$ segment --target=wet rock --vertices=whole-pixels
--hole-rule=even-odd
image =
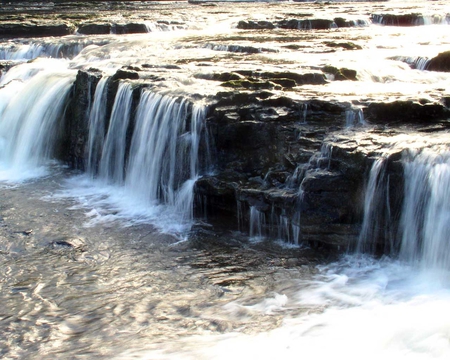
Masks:
[[[238,22],[237,27],[239,29],[252,30],[273,29],[276,27],[272,22],[266,21],[246,21],[242,20]]]
[[[383,25],[394,26],[417,26],[424,25],[425,21],[423,15],[418,13],[412,13],[410,14],[372,14],[371,17],[372,22]]]
[[[232,81],[241,80],[245,78],[241,75],[233,72],[226,72],[224,73],[204,74],[205,73],[198,74],[194,74],[195,78],[209,80],[225,82]]]
[[[89,71],[79,71],[75,80],[70,100],[66,111],[64,137],[61,143],[58,147],[57,153],[59,158],[64,160],[74,168],[81,169],[85,169],[85,148],[88,138],[88,123],[91,100],[94,96],[96,86],[103,75],[94,69]]]
[[[344,28],[353,27],[368,26],[369,24],[370,23],[366,20],[361,19],[357,20],[347,20],[341,17],[338,17],[333,19],[338,28]]]
[[[111,32],[111,24],[107,23],[85,23],[87,24],[82,24],[78,27],[77,32],[81,34],[88,35],[93,35],[110,34]]]
[[[63,23],[36,24],[31,22],[9,22],[2,22],[0,25],[0,37],[35,37],[58,36],[63,36],[73,34],[76,28],[71,24]]]
[[[320,30],[329,29],[337,26],[333,20],[325,19],[303,19],[299,20],[295,19],[289,20],[283,20],[276,23],[277,27],[285,29],[311,30],[315,29],[316,30]]]
[[[420,102],[408,101],[396,101],[388,103],[370,103],[365,112],[366,118],[368,120],[375,123],[398,123],[403,122],[407,123],[422,122],[428,122],[440,119],[447,119],[450,115],[450,110],[440,103],[431,103],[421,104]]]
[[[1,78],[2,74],[6,73],[9,69],[15,65],[17,64],[11,61],[6,61],[0,60],[0,76]]]
[[[322,68],[323,73],[324,72],[333,75],[335,80],[341,81],[342,80],[349,80],[356,81],[357,72],[354,70],[343,68],[338,69],[338,68],[331,66],[326,66]]]
[[[139,75],[137,71],[131,70],[125,69],[127,68],[123,68],[118,70],[117,70],[115,74],[112,76],[111,80],[114,81],[128,79],[135,79],[133,80],[139,79]]]
[[[362,47],[352,42],[327,42],[325,43],[328,47],[337,48],[342,48],[346,50],[358,50],[362,49]]]
[[[290,80],[295,81],[296,85],[301,85],[312,84],[316,85],[325,84],[326,80],[323,74],[314,72],[310,73],[305,73],[303,74],[291,72],[264,72],[256,74],[262,78],[271,79],[286,79]]]
[[[69,253],[73,252],[78,253],[86,252],[87,248],[86,244],[84,240],[80,238],[70,237],[63,237],[65,238],[56,239],[50,242],[48,246],[50,250],[55,251],[58,253]]]
[[[242,45],[221,45],[211,44],[207,44],[203,47],[218,51],[224,51],[236,53],[240,53],[255,54],[265,52],[278,52],[278,50],[262,47],[248,46],[247,44],[246,46]]]
[[[222,83],[222,86],[226,87],[235,88],[242,88],[252,90],[270,89],[274,89],[277,85],[269,81],[265,81],[251,80],[244,79],[242,80],[232,80]]]
[[[450,72],[450,51],[446,51],[439,54],[435,57],[429,60],[425,68],[427,70],[431,71],[446,72]]]
[[[113,24],[111,28],[111,32],[114,34],[123,34],[142,33],[147,33],[148,31],[147,27],[145,24],[139,23],[128,23],[124,24]]]

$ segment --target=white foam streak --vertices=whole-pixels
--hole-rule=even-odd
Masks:
[[[318,269],[319,273],[311,280],[299,279],[296,291],[271,296],[252,306],[247,306],[234,302],[224,306],[228,312],[245,317],[256,311],[269,316],[296,309],[302,311],[300,315],[293,317],[287,316],[280,327],[272,331],[251,335],[235,333],[216,336],[206,335],[187,338],[175,343],[158,345],[158,350],[125,354],[117,358],[163,359],[227,359],[231,358],[280,359],[306,359],[319,360],[331,358],[344,358],[349,360],[370,359],[446,359],[450,354],[450,315],[447,310],[450,303],[450,282],[435,282],[433,272],[419,272],[407,265],[386,258],[380,261],[361,256],[347,256],[340,261]]]

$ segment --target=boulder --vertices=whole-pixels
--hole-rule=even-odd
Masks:
[[[450,51],[446,51],[439,54],[428,62],[425,68],[425,70],[442,72],[450,72]]]

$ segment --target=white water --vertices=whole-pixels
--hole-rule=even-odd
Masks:
[[[62,68],[58,70],[59,63],[51,63],[36,62],[29,64],[23,64],[14,68],[3,77],[0,86],[8,85],[0,88],[0,180],[13,181],[20,181],[32,177],[43,175],[47,173],[44,165],[52,158],[54,147],[54,139],[59,137],[66,100],[74,78],[74,73]]]
[[[126,140],[128,127],[131,113],[132,95],[132,88],[130,84],[126,83],[120,83],[117,92],[109,123],[109,127],[107,131],[103,146],[99,167],[99,178],[105,182],[119,185],[123,184],[125,173]],[[89,152],[92,152],[90,148]]]
[[[406,180],[405,189],[405,199],[401,222],[402,238],[400,254],[401,258],[414,263],[418,262],[423,269],[431,269],[448,271],[450,267],[450,150],[446,149],[440,151],[425,149],[424,150],[407,154],[404,159]]]
[[[143,89],[134,120],[134,130],[131,135],[131,144],[128,151],[126,144],[131,118],[130,109],[133,93],[130,84],[124,82],[120,83],[109,121],[109,128],[104,135],[105,115],[98,104],[104,101],[107,78],[99,81],[90,113],[90,124],[88,174],[69,180],[67,190],[56,196],[71,197],[77,199],[81,206],[92,210],[87,213],[89,226],[102,222],[109,222],[119,219],[133,223],[150,222],[158,229],[181,236],[191,227],[193,219],[193,187],[199,175],[198,155],[200,139],[203,134],[205,111],[205,106],[192,104],[184,99],[155,93]]]

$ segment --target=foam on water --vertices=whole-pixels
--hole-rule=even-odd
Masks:
[[[260,312],[270,316],[275,313],[284,312],[288,314],[294,309],[301,311],[301,316],[287,316],[280,327],[272,331],[250,335],[235,333],[218,336],[207,335],[184,339],[177,343],[165,344],[158,349],[145,352],[127,352],[116,358],[167,359],[175,357],[182,359],[223,359],[248,357],[262,359],[296,359],[300,358],[315,359],[338,358],[355,359],[447,359],[450,354],[450,315],[447,310],[450,305],[450,277],[437,282],[433,272],[422,272],[406,264],[388,259],[380,261],[360,256],[347,256],[340,261],[321,268],[313,280],[298,280],[297,290],[288,294],[278,294],[250,307],[233,303],[226,305],[228,310],[242,315],[248,312]]]

